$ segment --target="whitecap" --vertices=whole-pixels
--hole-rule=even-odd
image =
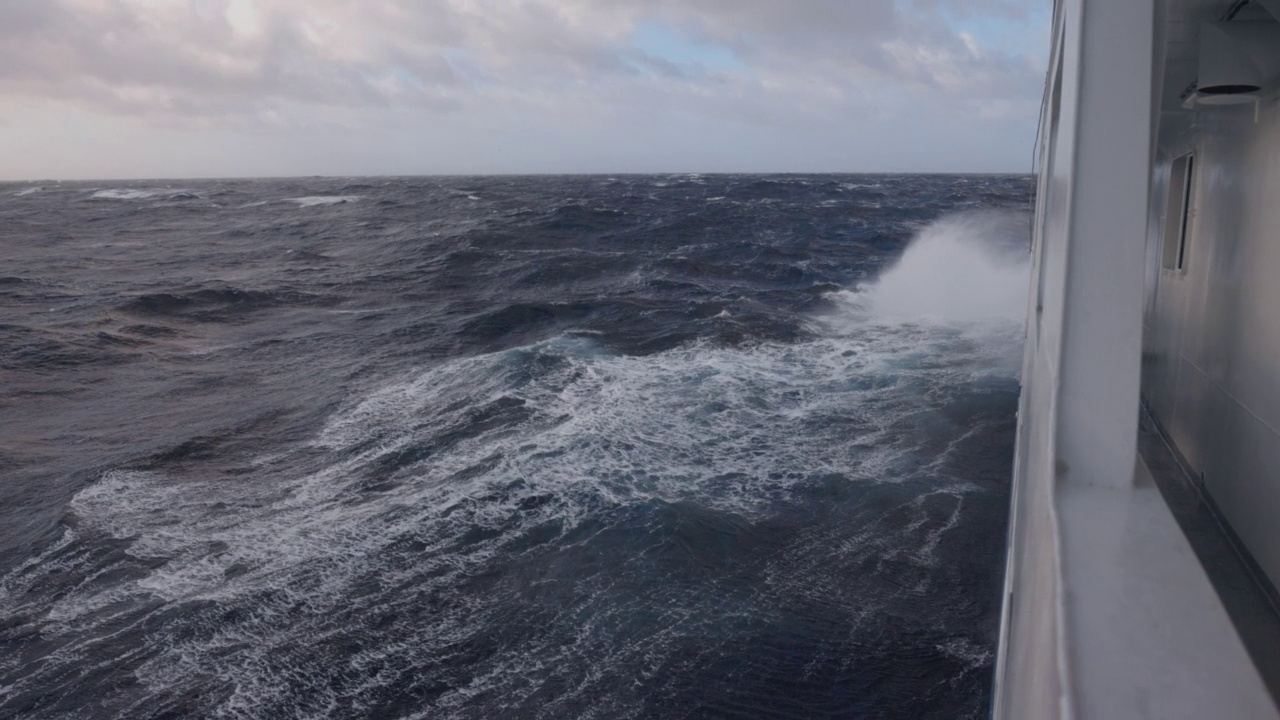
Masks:
[[[355,202],[361,199],[361,196],[353,195],[343,195],[339,196],[309,196],[293,198],[288,198],[287,200],[295,203],[302,207],[306,207],[326,205],[332,205]]]
[[[159,194],[159,191],[128,188],[119,188],[115,189],[107,189],[94,192],[90,197],[94,199],[133,200],[150,198]]]

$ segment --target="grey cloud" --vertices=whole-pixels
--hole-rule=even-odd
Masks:
[[[1012,107],[1037,93],[1040,69],[1023,59],[975,49],[942,20],[947,16],[1026,16],[1026,3],[1013,0],[809,0],[801,3],[770,0],[344,0],[11,0],[0,5],[0,95],[46,98],[112,112],[180,122],[270,126],[304,123],[314,107],[353,109],[414,108],[435,113],[498,107],[519,111],[573,112],[609,104],[644,110],[664,108],[782,123],[786,117],[878,113],[931,96],[977,113],[984,107]],[[662,23],[690,42],[719,44],[733,51],[746,68],[732,77],[641,52],[630,44],[638,25],[646,21]]]
[[[148,15],[150,9],[125,2],[76,3],[49,2],[37,13],[24,6],[6,6],[0,24],[0,92],[58,97],[123,112],[189,115],[252,114],[281,101],[345,105],[375,105],[393,102],[392,94],[379,83],[400,66],[422,84],[405,92],[415,100],[440,105],[457,81],[449,65],[438,53],[423,53],[407,46],[366,47],[362,56],[336,58],[325,52],[324,44],[306,36],[307,24],[281,14],[267,14],[254,38],[240,37],[222,13],[209,12],[210,3],[173,4],[162,14]]]

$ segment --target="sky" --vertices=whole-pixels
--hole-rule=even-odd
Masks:
[[[62,179],[622,172],[1029,172],[1047,55],[1051,0],[0,0],[0,180]]]

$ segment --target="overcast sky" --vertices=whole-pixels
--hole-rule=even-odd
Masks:
[[[0,0],[0,179],[409,174],[519,172],[915,171],[1028,172],[1046,59],[1050,0]]]

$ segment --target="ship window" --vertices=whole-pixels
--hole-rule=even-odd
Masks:
[[[1169,178],[1168,193],[1164,223],[1163,266],[1165,270],[1182,271],[1185,267],[1193,191],[1194,157],[1191,153],[1177,158],[1173,161]]]

